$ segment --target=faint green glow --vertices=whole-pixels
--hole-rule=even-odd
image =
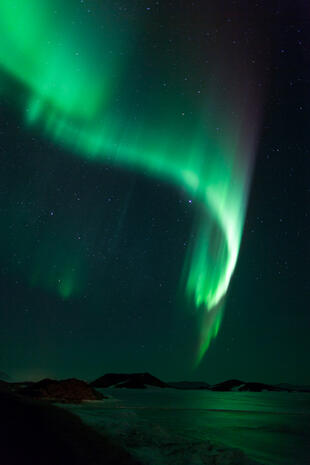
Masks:
[[[40,286],[54,292],[55,290],[63,299],[67,299],[73,294],[75,290],[74,288],[76,284],[76,279],[74,271],[67,270],[62,270],[61,277],[59,278],[57,273],[49,272],[42,276],[35,271],[31,279],[31,284],[35,286]]]
[[[69,237],[58,232],[52,242],[47,238],[38,244],[32,254],[33,267],[30,276],[30,281],[31,285],[41,287],[51,292],[55,292],[65,300],[81,292],[83,288],[83,283],[81,278],[83,265],[82,255],[78,241],[71,242]]]
[[[198,359],[202,357],[212,340],[218,333],[222,316],[223,303],[238,257],[246,208],[250,163],[244,155],[253,151],[254,132],[245,135],[237,122],[229,119],[212,98],[203,102],[203,106],[213,108],[208,117],[201,112],[190,112],[190,120],[178,107],[178,96],[168,97],[159,90],[154,90],[150,114],[131,117],[133,105],[131,99],[119,104],[118,92],[126,85],[132,85],[125,93],[130,94],[135,88],[134,80],[127,84],[126,69],[128,62],[122,51],[128,49],[128,40],[122,28],[116,26],[107,4],[104,27],[88,16],[83,17],[83,29],[79,25],[77,8],[85,8],[73,1],[47,0],[0,0],[0,67],[25,86],[28,95],[26,100],[18,103],[24,106],[25,124],[36,126],[48,137],[63,147],[88,160],[104,161],[108,160],[166,180],[175,185],[186,189],[200,211],[199,225],[193,232],[194,237],[186,259],[183,272],[185,293],[193,300],[196,307],[209,313],[208,323],[203,324]],[[55,290],[65,299],[75,293],[78,287],[76,273],[70,270],[70,264],[58,264],[56,269],[63,268],[61,272],[44,276],[34,273],[33,282]],[[221,123],[220,131],[215,122]],[[240,151],[244,159],[240,163]]]

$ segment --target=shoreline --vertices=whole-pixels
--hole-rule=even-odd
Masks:
[[[112,439],[100,433],[84,422],[76,415],[64,408],[45,401],[32,400],[4,390],[0,390],[0,408],[1,414],[0,439],[1,443],[0,454],[0,462],[4,465],[142,465],[139,461],[135,459],[123,448]]]
[[[2,417],[0,430],[1,436],[1,464],[6,465],[133,465],[148,465],[148,463],[165,463],[166,454],[175,454],[176,460],[189,454],[194,458],[200,454],[204,456],[203,462],[188,462],[193,463],[240,465],[264,465],[250,459],[240,450],[207,440],[202,443],[190,442],[185,446],[179,438],[160,437],[164,434],[158,430],[150,430],[139,436],[139,432],[134,429],[127,435],[110,431],[103,432],[88,423],[75,410],[80,407],[101,404],[104,400],[84,401],[79,405],[54,403],[47,401],[26,398],[18,394],[0,389],[0,406]]]
[[[200,440],[174,431],[156,422],[141,416],[139,412],[147,410],[161,410],[156,408],[117,407],[111,408],[104,406],[106,401],[88,401],[78,405],[62,405],[62,408],[69,410],[80,417],[85,423],[90,425],[99,432],[105,432],[114,440],[131,453],[133,457],[145,465],[248,465],[267,465],[262,462],[251,458],[240,448],[227,445],[219,439],[213,439],[206,437]]]

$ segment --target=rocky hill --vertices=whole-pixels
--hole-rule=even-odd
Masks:
[[[247,391],[251,392],[272,391],[283,391],[288,389],[283,389],[279,387],[262,383],[256,382],[246,382],[239,380],[231,379],[233,380],[228,380],[218,384],[214,385],[210,388],[213,391],[223,391],[221,392],[230,391],[240,391],[238,392]]]
[[[128,388],[143,389],[148,386],[164,388],[169,387],[169,385],[159,379],[148,373],[135,373],[131,374],[117,373],[110,373],[106,374],[89,384],[95,388],[105,388],[109,387],[122,388]]]
[[[44,379],[38,382],[33,383],[19,390],[18,393],[32,398],[49,400],[58,402],[73,403],[78,403],[84,400],[100,400],[105,397],[84,381],[72,378],[73,379],[60,380]]]
[[[68,411],[48,402],[44,402],[0,389],[0,409],[1,413],[0,432],[1,442],[0,461],[1,465],[96,465],[100,464],[111,465],[142,465],[137,459],[132,458],[128,452],[115,441],[85,425],[79,418]]]

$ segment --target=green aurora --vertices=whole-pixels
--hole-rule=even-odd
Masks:
[[[2,92],[7,92],[7,76],[11,77],[12,89],[17,81],[24,89],[22,96],[15,98],[16,110],[22,110],[25,124],[32,131],[37,131],[68,151],[91,162],[106,162],[136,170],[151,177],[157,177],[188,192],[189,201],[198,205],[199,214],[182,274],[182,286],[203,319],[197,360],[201,359],[220,327],[225,297],[236,265],[242,236],[256,137],[257,119],[249,110],[255,103],[253,97],[248,95],[241,82],[237,84],[238,91],[234,98],[228,98],[220,85],[227,70],[224,66],[214,65],[214,78],[207,80],[205,96],[199,100],[199,91],[185,92],[185,97],[179,98],[186,81],[175,80],[170,92],[166,93],[164,61],[152,85],[152,93],[145,91],[142,96],[135,94],[135,79],[139,75],[132,65],[138,59],[138,27],[125,17],[116,20],[109,2],[99,5],[106,23],[99,23],[95,15],[85,13],[82,30],[78,20],[83,5],[69,0],[64,4],[59,0],[2,0],[0,4],[0,65],[3,72]],[[32,284],[55,290],[62,298],[68,298],[78,292],[83,283],[83,265],[74,251],[60,243],[53,246],[58,267],[62,269],[62,279],[52,272],[42,274],[39,266],[47,252],[37,251],[33,261],[33,269],[25,271]],[[184,65],[191,66],[188,54],[184,58]],[[239,117],[234,117],[234,110],[238,111]]]

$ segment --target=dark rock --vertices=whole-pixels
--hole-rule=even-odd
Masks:
[[[77,379],[68,379],[59,381],[50,379],[44,379],[19,390],[20,394],[39,399],[43,399],[60,402],[78,403],[84,400],[100,400],[106,397],[98,392],[85,382]]]
[[[242,381],[233,379],[232,380],[228,380],[221,383],[216,384],[211,387],[211,390],[216,391],[230,391],[234,389],[239,388],[241,385],[246,384]]]
[[[2,380],[0,380],[0,389],[3,390],[8,390],[9,388],[9,383],[6,382]]]
[[[281,391],[285,390],[275,386],[257,382],[246,382],[238,380],[229,380],[224,382],[217,384],[210,388],[214,391],[229,391],[250,392],[273,391]]]
[[[109,373],[99,378],[91,383],[91,386],[99,388],[115,387],[120,388],[132,388],[143,389],[149,386],[161,387],[162,388],[169,387],[169,385],[148,373],[119,374],[117,373]]]
[[[284,390],[280,388],[272,385],[268,385],[263,383],[253,382],[248,382],[241,386],[240,385],[239,391],[262,392],[261,391],[282,391]]]
[[[131,457],[127,451],[113,440],[84,424],[76,415],[48,402],[39,401],[9,392],[0,391],[0,407],[1,415],[0,430],[1,446],[0,465],[139,465],[138,461]]]

